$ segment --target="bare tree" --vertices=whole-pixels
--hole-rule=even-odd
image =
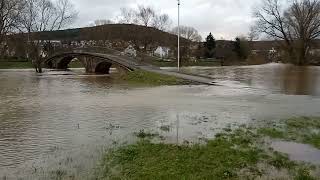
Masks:
[[[54,3],[50,0],[25,0],[26,4],[22,13],[21,24],[21,30],[27,34],[28,57],[31,58],[37,72],[42,73],[42,59],[45,55],[42,46],[47,42],[39,37],[37,32],[58,30],[66,26],[67,24],[72,22],[77,15],[77,13],[74,9],[72,4],[67,0],[59,0]]]
[[[200,36],[198,32],[195,28],[187,26],[180,26],[180,36],[186,39],[187,41],[181,45],[180,57],[182,61],[184,61],[188,60],[188,57],[190,57],[193,51],[192,45],[193,46],[199,46],[198,42],[199,43],[200,43],[202,39],[201,34]],[[171,30],[172,35],[173,34],[178,35],[178,27],[176,27]]]
[[[138,10],[136,14],[137,19],[139,23],[145,26],[151,26],[155,17],[156,17],[156,14],[154,9],[150,7],[147,7],[140,5],[138,6]]]
[[[124,24],[134,24],[138,23],[136,17],[136,13],[134,9],[125,8],[121,8],[120,10],[121,12],[119,17],[117,18],[119,19],[118,22]]]
[[[0,54],[1,56],[4,55],[5,48],[6,46],[5,39],[8,34],[13,32],[17,27],[22,8],[23,8],[23,2],[19,0],[1,0],[0,5],[0,50]]]
[[[195,28],[187,26],[180,26],[180,36],[188,40],[196,42],[200,42],[202,39],[201,34],[200,36],[198,32]],[[176,28],[173,28],[171,32],[176,35],[178,35],[178,27],[174,27]]]
[[[289,56],[290,60],[295,60],[294,62],[299,65],[303,65],[307,63],[307,56],[309,52],[310,46],[311,41],[319,37],[320,37],[320,4],[319,0],[295,0],[290,4],[286,7],[279,2],[279,0],[266,0],[261,8],[257,10],[254,14],[257,20],[255,25],[255,29],[259,32],[267,35],[277,40],[282,40],[284,43],[284,47]]]
[[[171,21],[168,14],[161,14],[157,12],[153,7],[147,6],[139,5],[137,9],[125,8],[121,8],[121,13],[119,17],[118,16],[119,22],[119,23],[128,24],[135,24],[144,26],[149,27],[153,27],[160,30],[164,30],[168,29],[171,24]]]
[[[289,35],[294,38],[295,42],[295,47],[299,66],[307,63],[307,56],[308,56],[311,44],[311,41],[320,37],[320,0],[305,0],[301,1],[295,0],[290,8],[286,14],[286,18],[288,22],[290,29]]]
[[[75,9],[73,4],[68,0],[59,0],[56,2],[55,9],[55,16],[53,19],[55,20],[52,25],[52,30],[59,30],[64,27],[68,24],[72,23],[74,19],[78,16],[78,12]]]
[[[170,26],[172,22],[170,19],[169,15],[165,14],[159,16],[156,16],[154,19],[154,21],[152,27],[156,27],[155,28],[163,31],[167,30]]]

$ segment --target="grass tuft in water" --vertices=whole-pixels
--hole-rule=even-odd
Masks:
[[[285,137],[284,132],[281,131],[281,130],[274,128],[262,128],[258,130],[258,133],[263,135],[268,136],[272,138],[283,138]]]
[[[317,180],[313,177],[312,177],[309,170],[304,168],[302,168],[298,170],[298,175],[293,179],[298,180]]]
[[[151,139],[155,137],[159,136],[159,134],[148,132],[147,132],[144,130],[140,130],[139,132],[135,133],[134,134],[139,138],[143,138],[141,139],[147,138],[151,138]]]
[[[169,125],[164,125],[160,127],[160,130],[166,132],[170,132],[171,128]]]

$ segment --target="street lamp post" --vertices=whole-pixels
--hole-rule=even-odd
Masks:
[[[177,54],[178,58],[177,56],[178,66],[178,71],[180,71],[180,0],[178,0],[178,51],[177,49],[178,53],[177,52],[178,56]]]

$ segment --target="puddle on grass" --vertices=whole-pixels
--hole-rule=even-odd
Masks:
[[[292,142],[282,141],[275,141],[271,143],[272,148],[276,151],[283,153],[288,154],[290,159],[296,161],[301,161],[317,165],[320,165],[320,150],[311,146],[311,145],[304,144]]]

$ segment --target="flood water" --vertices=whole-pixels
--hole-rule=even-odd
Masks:
[[[191,73],[208,77],[215,79],[217,83],[221,85],[235,87],[244,88],[246,87],[264,90],[274,93],[294,95],[307,95],[320,96],[320,67],[299,67],[291,65],[288,65],[273,63],[267,65],[247,66],[216,67],[212,68],[200,67],[189,68],[185,68],[184,71]]]
[[[280,141],[274,141],[273,143],[272,141],[271,147],[276,151],[288,154],[289,158],[296,161],[301,161],[311,163],[316,165],[320,165],[320,150],[309,145],[292,142]]]
[[[143,129],[147,131],[156,132],[165,137],[165,142],[174,143],[188,141],[199,142],[204,138],[211,138],[224,127],[248,123],[254,123],[258,120],[275,120],[295,116],[320,116],[320,67],[295,67],[277,64],[243,67],[193,68],[184,69],[186,71],[213,78],[219,86],[208,86],[202,85],[188,86],[137,87],[130,85],[114,83],[112,77],[85,75],[80,70],[74,70],[70,72],[46,72],[39,76],[31,70],[4,70],[0,71],[0,176],[9,179],[48,179],[59,175],[73,179],[88,179],[91,175],[105,149],[125,143],[129,143],[135,140],[133,133]],[[170,132],[161,131],[161,126],[170,126]]]

